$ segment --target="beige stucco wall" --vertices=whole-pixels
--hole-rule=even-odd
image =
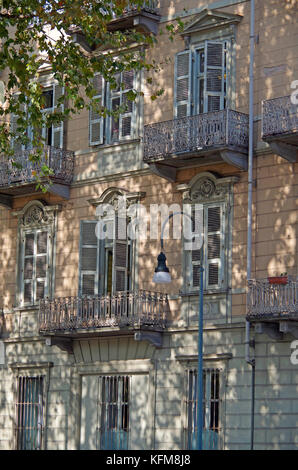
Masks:
[[[231,310],[227,316],[220,317],[218,323],[211,321],[206,325],[205,355],[233,353],[233,358],[223,364],[227,375],[226,388],[225,448],[248,448],[250,419],[250,369],[244,358],[244,325],[246,303],[247,174],[225,163],[178,170],[176,183],[172,183],[152,174],[142,162],[142,148],[140,143],[92,149],[88,148],[88,112],[84,111],[68,123],[65,141],[68,148],[75,151],[75,176],[68,201],[51,194],[33,194],[27,197],[15,197],[12,210],[0,208],[0,310],[5,309],[2,334],[6,344],[6,365],[0,369],[0,416],[5,425],[0,432],[0,448],[11,448],[13,443],[14,397],[13,393],[14,377],[7,364],[19,361],[26,362],[53,361],[54,365],[49,393],[49,420],[48,447],[53,449],[76,448],[77,441],[71,430],[78,426],[79,380],[74,363],[89,364],[91,373],[102,370],[96,340],[84,339],[82,346],[76,343],[73,357],[55,347],[48,347],[38,335],[37,312],[15,310],[17,248],[17,218],[12,215],[13,211],[23,208],[28,201],[41,198],[49,204],[60,204],[62,209],[58,213],[55,268],[55,296],[78,295],[79,232],[80,220],[95,218],[95,208],[87,201],[100,195],[109,187],[119,187],[132,192],[141,191],[147,193],[141,203],[148,209],[151,203],[182,204],[182,194],[177,189],[178,184],[187,183],[198,173],[209,171],[221,176],[239,176],[233,188],[233,208],[231,280]],[[297,53],[294,18],[294,2],[266,1],[256,1],[256,31],[258,38],[255,49],[255,105],[256,123],[253,200],[253,232],[252,277],[261,278],[287,271],[291,275],[296,275],[298,258],[297,237],[298,163],[292,164],[274,154],[260,139],[261,100],[291,94],[290,84],[297,76]],[[134,352],[129,359],[133,361],[151,359],[155,365],[156,394],[154,440],[155,449],[180,448],[182,431],[181,410],[183,406],[182,389],[186,364],[175,359],[176,355],[196,355],[197,333],[195,324],[197,312],[197,298],[181,299],[178,294],[183,282],[181,242],[176,240],[167,240],[165,245],[167,260],[174,281],[168,287],[160,286],[159,290],[170,294],[172,329],[164,337],[163,348],[157,350],[141,341],[136,347],[132,339],[103,340],[111,356],[106,355],[105,363],[112,361],[112,370],[117,371],[120,348],[126,347],[126,340]],[[262,335],[257,338],[257,372],[256,441],[259,448],[293,448],[297,445],[296,418],[296,367],[289,363],[291,337],[275,342]],[[151,53],[157,61],[165,57],[171,57],[170,63],[164,65],[158,76],[158,86],[165,87],[165,94],[153,103],[150,99],[149,88],[144,97],[144,124],[173,119],[174,54],[184,48],[183,40],[177,36],[173,43],[161,36],[157,48]],[[222,11],[243,15],[236,32],[236,109],[248,113],[249,23],[249,2],[235,2],[235,6],[219,6]],[[148,240],[139,242],[138,265],[138,287],[153,290],[152,277],[160,247],[159,240]],[[162,28],[166,25],[168,16],[183,12],[185,1],[162,1]],[[189,0],[186,7],[199,11],[208,2]]]

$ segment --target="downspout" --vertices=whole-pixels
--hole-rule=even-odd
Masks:
[[[254,121],[254,58],[255,32],[255,0],[250,0],[250,56],[249,79],[249,143],[248,166],[248,206],[247,229],[247,280],[251,279],[252,251],[252,201],[253,179],[253,153],[254,135],[253,131]],[[250,347],[255,345],[250,339],[250,322],[246,320],[245,345],[245,358],[247,363],[252,367],[251,382],[251,425],[250,448],[253,451],[254,443],[254,415],[255,393],[255,358],[250,356]]]

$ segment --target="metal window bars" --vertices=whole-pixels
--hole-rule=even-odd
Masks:
[[[99,436],[98,443],[101,450],[128,450],[129,432],[129,411],[130,389],[130,376],[99,376],[100,406],[100,426],[98,429]]]
[[[15,428],[16,440],[16,446],[17,450],[40,450],[42,443],[43,419],[43,377],[41,376],[31,377],[24,376],[18,377],[17,388],[16,415],[16,424]]]
[[[203,430],[203,450],[218,450],[220,447],[220,389],[220,369],[204,369],[203,376],[203,388],[204,392],[203,403],[204,408],[203,411],[203,421],[204,425]],[[187,396],[186,401],[187,427],[185,431],[185,445],[187,449],[192,450],[196,449],[198,427],[197,423],[198,386],[197,373],[196,368],[187,371]]]

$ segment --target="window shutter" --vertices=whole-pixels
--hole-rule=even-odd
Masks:
[[[125,105],[127,109],[123,114],[120,114],[119,121],[120,126],[119,132],[120,130],[119,140],[134,136],[134,129],[135,121],[134,123],[135,107],[135,102],[131,101],[127,99],[128,92],[133,90],[134,86],[134,80],[135,74],[133,70],[131,71],[127,71],[123,72],[121,77],[122,81],[123,90],[121,90],[121,105]]]
[[[128,290],[128,263],[129,265],[128,256],[128,242],[126,230],[127,226],[127,222],[126,218],[116,217],[114,244],[113,249],[114,271],[114,277],[113,284],[115,292],[124,291]],[[121,238],[119,235],[118,230],[119,224],[121,224]],[[124,231],[125,229],[125,233],[122,233]]]
[[[58,124],[56,124],[52,126],[52,146],[56,148],[63,148],[63,121],[62,121]],[[62,113],[64,109],[64,104],[59,104],[58,101],[64,93],[64,88],[62,87],[58,84],[54,84],[53,87],[53,103],[54,111],[57,110]]]
[[[188,116],[191,114],[191,91],[192,69],[192,56],[191,51],[187,50],[176,54],[175,59],[175,80],[174,103],[174,117],[177,118]]]
[[[120,73],[115,76],[117,83],[117,88],[111,90],[109,87],[110,93],[110,107],[113,112],[120,106],[125,106],[126,110],[117,117],[112,116],[110,120],[110,140],[113,141],[124,140],[130,138],[135,134],[136,106],[135,102],[128,99],[127,97],[129,92],[133,91],[135,84],[135,72],[133,70]]]
[[[226,86],[225,65],[225,49],[224,42],[206,41],[205,46],[206,67],[205,68],[205,103],[204,108],[205,112],[215,112],[224,109],[225,103],[225,90]]]
[[[24,251],[23,268],[23,303],[28,304],[33,304],[33,289],[34,267],[34,246],[35,242],[34,238],[34,233],[26,233],[23,240]]]
[[[81,295],[94,295],[98,294],[98,257],[99,253],[98,246],[98,240],[95,233],[96,221],[81,221],[80,251],[80,282],[79,291]]]
[[[20,154],[24,148],[24,144],[23,146],[20,141],[19,143],[18,136],[20,135],[17,131],[18,123],[17,125],[18,115],[14,114],[11,115],[10,124],[10,132],[16,135],[13,139],[12,137],[12,146],[15,153],[16,154]],[[26,108],[24,103],[23,102],[20,106],[21,112],[24,112]],[[17,95],[15,98],[17,99]]]
[[[200,285],[200,269],[202,261],[201,256],[202,258],[202,249],[197,249],[199,250],[192,250],[191,252],[192,272],[192,283],[193,287],[199,287]],[[200,228],[194,226],[194,220],[196,220],[195,213],[194,211],[193,213],[193,232],[195,233],[195,237],[197,232],[195,230]],[[198,234],[199,236],[199,231]]]
[[[43,231],[41,232],[37,232],[36,237],[36,291],[35,295],[37,301],[43,298],[47,295],[47,284],[48,262],[48,237],[49,235],[47,231]]]
[[[91,107],[89,111],[89,143],[92,147],[92,145],[98,145],[103,143],[103,128],[104,120],[102,116]],[[93,99],[97,101],[100,106],[104,106],[104,80],[101,74],[96,74],[93,79],[93,86],[96,91],[96,94]]]
[[[207,247],[207,277],[206,281],[208,287],[220,287],[223,273],[222,272],[222,267],[223,247],[224,243],[223,226],[223,211],[222,206],[218,205],[219,206],[212,206],[207,208],[207,241],[206,239]]]

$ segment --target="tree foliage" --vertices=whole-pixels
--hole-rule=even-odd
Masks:
[[[146,48],[154,46],[156,40],[155,35],[132,29],[122,30],[109,28],[110,24],[125,13],[132,5],[128,0],[7,0],[0,0],[0,78],[4,83],[5,96],[0,109],[0,153],[12,156],[11,139],[17,139],[23,145],[28,145],[29,138],[26,131],[29,125],[36,130],[52,125],[70,117],[86,106],[97,106],[97,112],[106,115],[109,111],[103,108],[91,98],[96,94],[91,81],[95,73],[101,73],[112,88],[116,86],[115,75],[121,71],[145,69],[149,74],[161,66],[153,61],[148,62],[143,52]],[[44,113],[45,99],[40,78],[47,70],[53,78],[63,88],[64,92],[59,99],[58,105],[52,113]],[[34,132],[30,138],[32,146],[37,149],[35,156],[29,157],[39,159],[43,143],[39,132]],[[73,40],[72,32],[77,31],[84,40],[84,47]],[[134,0],[132,8],[139,8],[151,2],[147,0]],[[12,130],[8,123],[10,115],[18,116],[16,128]],[[163,91],[157,88],[151,92],[153,100]],[[131,92],[128,99],[134,100],[138,92]],[[149,76],[148,83],[155,83]],[[173,28],[169,33],[172,37]],[[62,108],[62,103],[68,103]]]

